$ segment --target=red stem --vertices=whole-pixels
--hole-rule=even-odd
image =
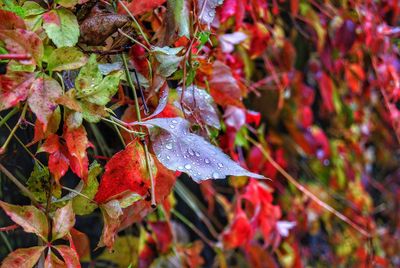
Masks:
[[[28,60],[32,58],[31,55],[27,54],[0,54],[0,60],[13,60],[11,59],[18,60]]]

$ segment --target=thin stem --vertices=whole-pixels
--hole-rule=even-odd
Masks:
[[[125,53],[122,53],[123,64],[124,64],[126,78],[130,87],[132,88],[134,97],[135,107],[138,122],[142,122],[141,117],[139,104],[138,99],[136,92],[129,70],[127,59]],[[146,163],[148,171],[150,177],[151,187],[151,205],[153,208],[156,207],[155,190],[155,185],[153,176],[150,164],[150,156],[148,148],[146,141],[142,138],[142,143],[144,148],[146,160]],[[142,132],[141,126],[140,128],[140,132]]]
[[[4,144],[3,145],[0,149],[0,154],[6,151],[8,145],[11,140],[12,136],[14,135],[20,124],[25,117],[25,115],[27,108],[27,104],[25,104],[22,112],[20,117],[18,121],[7,138]]]
[[[0,232],[0,235],[9,252],[12,252],[13,250],[13,249],[8,239],[7,240],[7,236],[4,233]]]
[[[0,60],[30,60],[32,58],[31,55],[27,54],[0,54]]]
[[[262,153],[267,160],[271,163],[276,170],[277,170],[291,183],[300,191],[323,208],[330,212],[337,217],[348,224],[364,236],[369,238],[371,236],[367,231],[360,227],[355,223],[344,215],[320,199],[306,188],[302,185],[294,178],[281,167],[261,145],[261,144],[256,141],[250,137],[247,136],[247,139],[258,148],[259,148]]]
[[[17,113],[19,109],[18,107],[14,107],[5,117],[0,120],[0,127],[10,119],[13,115]]]
[[[0,171],[5,174],[5,176],[13,182],[21,191],[22,192],[30,199],[35,206],[39,206],[39,205],[35,197],[29,189],[24,186],[16,177],[12,174],[0,163]]]
[[[135,18],[128,8],[127,8],[123,2],[123,1],[118,0],[118,1],[124,9],[129,15],[132,19],[138,28],[141,34],[146,42],[148,46],[152,46],[151,45],[145,34],[142,29],[140,25]]]
[[[145,49],[146,51],[150,53],[149,47],[148,49],[145,45],[144,45],[135,39],[124,32],[120,29],[118,29],[119,34],[120,33],[135,43],[139,45]],[[119,53],[121,52],[120,50]]]
[[[171,213],[175,216],[186,225],[196,233],[203,241],[213,249],[214,249],[215,246],[213,242],[204,235],[196,226],[180,213],[174,209],[173,210],[172,208]]]

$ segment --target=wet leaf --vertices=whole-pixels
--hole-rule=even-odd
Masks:
[[[34,233],[39,236],[45,241],[47,241],[47,237],[49,230],[47,219],[45,214],[34,206],[19,206],[10,204],[0,201],[0,206],[4,211],[12,220],[23,228],[25,232]]]
[[[75,47],[63,47],[54,50],[50,55],[48,61],[48,71],[52,71],[73,70],[81,67],[86,64],[87,59],[81,51]]]
[[[134,2],[130,2],[124,1],[125,5],[134,16],[143,14],[144,13],[150,11],[163,4],[167,0],[138,0]],[[125,9],[119,3],[118,8],[118,12],[124,14],[126,13]]]
[[[39,203],[44,203],[47,201],[47,195],[50,188],[50,177],[49,168],[40,166],[37,162],[35,162],[34,169],[31,174],[27,182],[27,187],[33,194]],[[51,190],[52,188],[52,195],[58,197],[61,195],[61,189],[57,187],[55,186],[57,185],[52,185]]]
[[[58,48],[63,47],[70,47],[74,46],[78,42],[79,32],[79,26],[76,18],[74,14],[70,11],[64,8],[59,8],[61,9],[52,10],[48,12],[43,15],[43,27],[49,37]]]
[[[52,241],[62,238],[69,233],[70,229],[74,226],[75,222],[75,216],[74,212],[72,208],[72,204],[73,203],[69,202],[64,207],[57,209],[55,213],[53,218],[52,233]]]
[[[50,118],[53,112],[57,107],[56,101],[62,94],[62,89],[58,82],[52,78],[46,76],[44,77],[40,77],[35,79],[31,85],[30,94],[28,98],[28,102],[30,109],[34,112],[37,117],[43,124],[44,131],[46,129]]]
[[[207,179],[222,179],[229,175],[240,176],[246,176],[263,179],[263,176],[247,171],[222,152],[221,149],[211,144],[202,137],[189,132],[189,122],[181,118],[154,118],[141,123],[140,124],[150,127],[153,150],[161,163],[166,167],[171,170],[184,172],[191,176],[197,183]],[[154,130],[153,126],[159,128]]]
[[[192,85],[186,88],[182,99],[185,112],[186,115],[192,123],[203,124],[207,125],[220,129],[220,123],[215,105],[212,97],[205,90]],[[178,96],[180,99],[182,92],[182,87],[177,88]]]
[[[218,6],[222,5],[224,0],[199,0],[198,3],[197,7],[199,11],[199,18],[200,22],[206,24],[210,25],[213,21],[215,17],[216,13],[216,10],[215,10]]]
[[[99,184],[97,180],[97,176],[102,172],[102,168],[97,162],[93,162],[90,167],[87,181],[83,189],[82,188],[81,194],[89,198],[89,199],[93,199],[98,189]],[[86,198],[80,195],[78,195],[72,199],[72,203],[74,212],[78,215],[84,215],[88,214],[92,212],[97,208],[97,204],[92,202]]]
[[[35,246],[37,247],[25,248],[20,248],[14,251],[7,256],[2,262],[1,268],[32,268],[38,261],[42,253],[46,247],[42,246]]]

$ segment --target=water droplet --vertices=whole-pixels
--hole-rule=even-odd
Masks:
[[[199,152],[195,152],[195,154],[198,158],[200,155],[200,153]]]
[[[170,160],[170,156],[167,155],[166,157],[169,161]]]
[[[220,177],[219,173],[215,172],[212,173],[212,178],[214,179],[218,179]]]
[[[179,123],[175,120],[170,121],[174,124]]]
[[[210,162],[211,161],[207,158],[204,159],[206,160],[204,160],[206,164],[209,164]]]
[[[188,152],[189,154],[193,156],[194,155],[194,151],[190,148],[189,147]]]
[[[185,168],[189,170],[190,169],[193,167],[189,164],[187,164],[186,163]]]
[[[171,143],[168,143],[168,145],[167,143],[165,147],[170,150],[173,148],[173,147]]]
[[[218,163],[218,167],[222,168],[224,165],[222,163]]]
[[[172,129],[176,128],[175,127],[175,125],[171,124],[168,126]]]
[[[178,170],[183,170],[183,167],[182,166],[178,166],[177,169]]]

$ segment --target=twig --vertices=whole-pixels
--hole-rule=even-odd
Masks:
[[[125,69],[125,72],[126,78],[130,87],[132,88],[134,97],[135,107],[137,118],[140,123],[141,121],[141,117],[139,103],[134,84],[130,75],[129,70],[127,59],[125,53],[122,53],[122,57]],[[150,177],[151,189],[151,205],[154,209],[156,207],[155,190],[155,185],[153,176],[151,168],[150,157],[148,147],[146,142],[145,139],[142,139],[142,143],[144,148],[146,160],[146,163],[148,171]],[[142,132],[141,127],[140,128],[140,132]]]
[[[21,191],[22,192],[30,199],[35,206],[39,206],[39,205],[35,197],[29,189],[28,189],[12,174],[0,163],[0,171],[5,174],[5,176],[13,182]]]
[[[6,232],[14,230],[18,228],[20,226],[16,224],[14,224],[9,226],[4,227],[0,227],[0,232]]]
[[[5,152],[8,145],[11,140],[11,139],[14,134],[25,117],[25,115],[27,108],[27,103],[25,104],[20,117],[18,121],[15,125],[11,132],[4,143],[0,149],[0,154],[4,153]]]

